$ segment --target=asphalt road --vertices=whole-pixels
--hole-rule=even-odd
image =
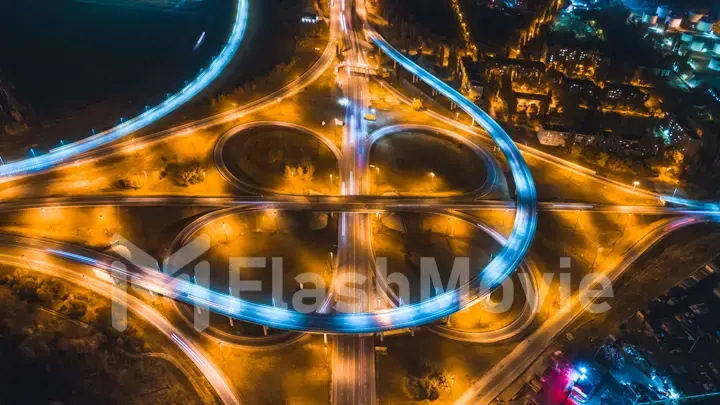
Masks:
[[[560,333],[586,310],[587,305],[582,305],[581,296],[588,302],[592,302],[590,292],[586,290],[577,295],[529,337],[515,347],[512,352],[490,370],[456,401],[455,405],[468,404],[488,404],[501,393],[504,389],[521,375],[545,350]],[[663,221],[645,235],[627,251],[621,254],[617,254],[607,267],[604,274],[612,283],[616,280],[626,271],[649,249],[672,232],[685,227],[711,221],[718,222],[720,217],[684,217]],[[599,289],[599,284],[590,286]]]
[[[374,337],[365,335],[335,336],[332,347],[332,366],[331,403],[335,405],[373,405],[377,404],[375,377]],[[340,177],[343,184],[341,193],[352,196],[369,194],[369,187],[366,140],[368,135],[367,123],[364,118],[369,100],[369,91],[366,78],[345,70],[342,92],[347,101],[340,165]],[[370,252],[371,227],[368,214],[346,212],[340,214],[338,252],[338,267],[334,281],[346,278],[359,281],[356,277],[371,279]],[[346,62],[358,65],[367,63],[364,49],[363,22],[356,13],[356,8],[363,7],[363,0],[339,0],[342,14],[343,40]],[[354,296],[345,298],[343,302],[335,302],[336,307],[343,304],[350,307],[342,312],[361,313],[371,311],[373,283],[367,282],[355,284]],[[334,290],[331,296],[341,298]],[[331,289],[337,290],[335,283]]]
[[[283,196],[274,194],[267,196],[252,196],[242,197],[224,196],[190,197],[178,195],[137,197],[135,196],[111,195],[31,198],[14,199],[10,201],[0,202],[0,213],[43,208],[73,208],[111,206],[132,207],[163,206],[223,208],[241,205],[253,205],[287,209],[298,208],[321,211],[363,211],[368,213],[426,209],[430,207],[440,209],[451,209],[463,211],[476,210],[515,210],[516,202],[504,200],[477,200],[472,196],[462,196],[450,198],[414,197],[406,198],[362,195],[350,196]],[[568,201],[547,201],[538,203],[538,211],[551,212],[570,212],[627,213],[650,215],[714,215],[720,211],[671,206],[647,205],[603,204]]]
[[[183,97],[167,107],[159,106],[138,117],[110,130],[87,139],[68,145],[49,154],[0,166],[0,183],[22,179],[30,175],[68,167],[76,162],[124,151],[141,149],[176,136],[180,136],[235,120],[262,110],[298,93],[316,81],[332,63],[335,57],[335,47],[337,39],[337,30],[331,29],[327,45],[320,57],[305,73],[282,88],[257,100],[224,112],[135,139],[130,139],[123,142],[115,142],[148,125],[177,108],[188,100],[202,89],[196,88],[187,89],[165,101],[168,103],[181,95]],[[187,86],[205,86],[221,72],[215,70],[223,68],[234,54],[244,35],[248,11],[248,0],[240,0],[233,33],[226,47],[221,54],[229,60],[219,57],[213,62],[214,70],[209,69]],[[339,24],[337,12],[331,13],[330,25]],[[168,112],[163,108],[172,108]],[[159,112],[154,111],[159,108]]]
[[[213,387],[223,403],[230,405],[238,405],[242,402],[230,387],[222,373],[214,365],[199,345],[172,324],[157,311],[139,299],[116,288],[112,285],[97,278],[93,271],[95,267],[85,264],[60,260],[44,252],[51,246],[67,249],[67,245],[60,243],[54,244],[50,241],[27,238],[2,234],[0,238],[0,245],[6,246],[0,257],[1,263],[22,267],[28,267],[32,270],[56,277],[87,288],[106,297],[126,300],[128,309],[134,312],[167,336],[197,367]]]
[[[244,38],[248,22],[249,8],[249,0],[238,0],[232,30],[227,42],[220,53],[206,69],[202,70],[200,74],[177,93],[169,97],[160,104],[148,110],[139,116],[121,123],[117,126],[107,131],[61,147],[54,149],[48,154],[10,163],[0,166],[0,177],[16,176],[41,171],[75,158],[80,155],[116,141],[157,121],[174,111],[192,99],[214,81],[227,67],[237,51]]]

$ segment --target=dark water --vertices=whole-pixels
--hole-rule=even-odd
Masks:
[[[15,86],[14,95],[19,101],[32,109],[36,119],[43,120],[57,118],[99,102],[120,97],[130,103],[147,100],[178,89],[188,80],[196,76],[200,68],[209,65],[212,56],[219,52],[229,32],[234,10],[232,0],[207,0],[178,12],[166,11],[145,7],[119,7],[65,0],[0,0],[0,75]],[[202,32],[206,32],[205,41],[199,49],[192,50]]]

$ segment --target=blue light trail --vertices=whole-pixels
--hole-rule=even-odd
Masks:
[[[390,46],[378,36],[371,34],[371,38],[385,52],[407,69],[417,75],[468,113],[488,131],[505,155],[512,169],[518,195],[517,212],[514,228],[503,249],[471,282],[470,288],[463,288],[445,292],[423,301],[373,313],[339,313],[331,314],[303,313],[249,301],[211,290],[184,280],[176,279],[152,269],[143,269],[142,280],[138,285],[157,287],[159,292],[186,303],[206,305],[214,311],[230,317],[279,329],[336,333],[367,333],[419,326],[443,318],[470,304],[478,295],[482,295],[499,286],[519,265],[528,250],[536,229],[537,222],[537,202],[535,186],[528,167],[517,148],[504,130],[485,113],[457,92],[417,66]],[[88,264],[88,260],[57,252],[49,252]]]
[[[248,21],[248,6],[249,0],[238,0],[235,19],[232,31],[228,40],[218,57],[191,82],[176,94],[169,97],[162,103],[131,120],[125,120],[119,125],[107,131],[73,143],[64,145],[44,155],[6,164],[0,167],[0,177],[16,176],[44,170],[59,164],[78,155],[118,140],[153,123],[166,116],[189,101],[203,90],[222,73],[234,56],[244,38]]]
[[[537,197],[533,179],[529,169],[520,152],[506,132],[485,112],[454,89],[421,68],[387,43],[381,36],[374,32],[369,32],[369,37],[380,49],[400,65],[449,99],[469,115],[486,130],[505,156],[510,167],[516,186],[518,202],[516,216],[513,230],[503,250],[482,270],[478,281],[483,288],[492,290],[501,284],[518,266],[527,252],[534,236],[537,225]]]

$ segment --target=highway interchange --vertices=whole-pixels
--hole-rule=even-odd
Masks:
[[[382,197],[370,195],[369,150],[383,135],[419,127],[406,123],[369,132],[365,117],[369,103],[368,76],[340,72],[343,95],[347,99],[341,147],[308,128],[280,121],[258,121],[238,126],[220,136],[215,152],[215,164],[229,183],[253,196],[79,196],[20,198],[0,202],[0,213],[52,207],[74,208],[108,206],[192,206],[216,209],[187,226],[178,236],[174,245],[181,246],[200,228],[229,215],[271,209],[340,212],[336,275],[359,273],[374,279],[370,214],[414,211],[450,216],[474,224],[503,245],[502,250],[471,280],[470,293],[449,290],[422,302],[403,305],[390,297],[388,308],[374,308],[375,298],[350,300],[350,312],[335,312],[326,304],[316,313],[304,314],[240,299],[165,275],[155,269],[129,266],[137,283],[147,289],[182,302],[203,304],[219,314],[282,330],[332,334],[332,404],[377,404],[373,333],[427,325],[432,332],[448,338],[477,343],[491,343],[519,336],[532,324],[536,302],[530,299],[518,319],[504,328],[487,333],[464,332],[432,323],[476,303],[496,288],[518,268],[533,281],[537,273],[527,255],[537,228],[538,212],[608,212],[673,216],[657,225],[616,262],[609,265],[606,273],[613,281],[659,240],[680,228],[718,219],[718,204],[658,195],[598,176],[593,172],[523,145],[516,145],[495,121],[466,98],[409,60],[369,25],[363,0],[335,0],[329,20],[330,34],[327,47],[311,68],[292,83],[261,99],[229,111],[141,138],[121,141],[133,133],[167,115],[197,95],[225,69],[243,40],[248,17],[248,0],[239,0],[234,27],[226,46],[210,67],[179,93],[140,116],[106,132],[31,159],[0,166],[1,181],[10,183],[37,173],[61,169],[75,162],[119,153],[130,148],[145,148],[173,137],[237,120],[293,96],[318,79],[336,60],[335,42],[341,42],[346,65],[368,66],[367,52],[373,46],[457,105],[482,128],[470,127],[431,111],[425,113],[467,136],[437,127],[433,131],[467,144],[485,161],[489,171],[482,187],[466,195],[449,197]],[[220,153],[224,140],[254,125],[276,125],[299,129],[322,140],[338,158],[342,194],[337,196],[288,196],[241,182],[226,169]],[[119,270],[107,264],[118,258],[77,245],[0,233],[0,243],[7,248],[0,262],[22,265],[25,252],[33,252],[34,269],[86,286],[106,296],[112,293],[111,286],[91,276],[93,267],[117,274]],[[583,312],[578,296],[566,305],[571,309],[545,322],[460,398],[457,403],[488,403],[533,362],[561,331]],[[530,157],[646,199],[647,204],[618,204],[569,201],[538,202],[534,179],[525,158]],[[225,403],[241,403],[240,397],[229,388],[226,379],[200,348],[159,313],[129,294],[130,308],[166,334],[197,365]],[[494,160],[473,138],[490,138],[504,155],[510,169],[517,196],[516,201],[481,199],[501,180]],[[513,231],[506,237],[465,212],[479,210],[515,210]]]

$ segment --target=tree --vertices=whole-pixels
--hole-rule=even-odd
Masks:
[[[418,98],[414,98],[412,102],[412,106],[416,111],[420,111],[423,110],[424,107],[422,99]]]
[[[120,180],[120,185],[122,188],[139,190],[144,187],[144,178],[140,176],[134,175],[126,179]]]
[[[294,179],[296,170],[294,166],[290,165],[286,165],[284,169],[284,173],[283,175],[286,180],[292,180]]]
[[[583,147],[580,145],[573,145],[570,149],[570,154],[574,157],[579,157],[581,156],[583,151]]]
[[[409,375],[403,379],[403,390],[408,397],[415,401],[433,401],[438,399],[441,391],[446,389],[450,386],[448,376],[444,373],[438,371],[433,365],[428,362],[420,363],[417,370],[411,370]]]
[[[576,136],[575,132],[571,132],[566,138],[564,147],[565,147],[567,153],[571,152],[573,146],[575,146]]]
[[[197,162],[183,169],[180,176],[182,181],[185,186],[199,184],[203,182],[206,178],[206,174],[204,170]]]
[[[313,180],[315,169],[313,165],[311,164],[306,164],[302,166],[303,175],[302,175],[304,180],[308,182],[310,182]]]
[[[268,153],[268,159],[270,163],[273,163],[282,161],[284,156],[284,150],[281,148],[271,148]]]
[[[645,163],[639,160],[635,160],[633,161],[632,162],[632,171],[634,174],[641,175],[645,173],[646,169]]]
[[[604,168],[607,164],[609,159],[610,159],[610,155],[605,152],[601,152],[597,154],[596,163],[599,166]]]
[[[609,345],[603,345],[602,349],[604,358],[609,361],[613,369],[619,369],[623,367],[625,363],[625,358],[622,352],[618,350],[615,346],[607,344]]]
[[[611,158],[608,162],[607,167],[611,170],[621,172],[632,172],[632,161],[629,159],[625,159]]]
[[[538,118],[539,114],[539,108],[537,104],[530,104],[528,107],[526,112],[529,120],[533,120]]]
[[[667,156],[671,159],[671,163],[676,166],[679,166],[684,162],[685,158],[684,154],[681,151],[677,150],[669,150],[666,152],[666,156]]]
[[[87,307],[88,305],[86,297],[78,297],[72,294],[70,294],[65,302],[63,302],[59,310],[59,311],[64,313],[73,318],[78,319],[83,317],[87,311]]]
[[[315,169],[313,165],[308,163],[307,163],[296,166],[288,165],[285,166],[283,177],[289,181],[304,181],[309,182],[313,181]]]
[[[37,293],[39,298],[46,302],[51,303],[56,300],[64,298],[65,294],[65,289],[62,284],[55,280],[47,280],[38,288]]]

